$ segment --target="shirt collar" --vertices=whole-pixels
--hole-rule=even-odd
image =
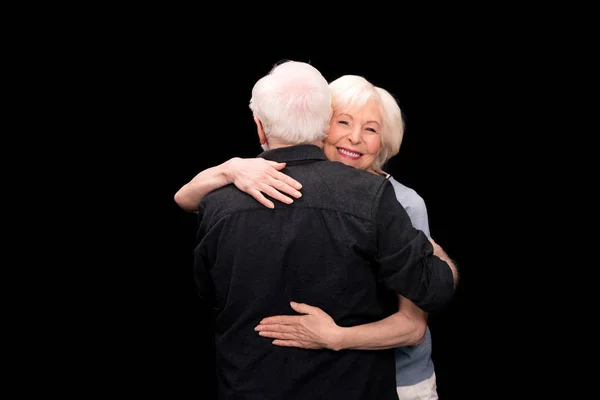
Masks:
[[[296,145],[274,149],[265,151],[258,155],[259,157],[278,162],[286,162],[286,163],[298,161],[315,160],[327,160],[322,149],[315,145],[310,144]]]

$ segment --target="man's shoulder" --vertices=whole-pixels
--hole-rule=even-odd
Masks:
[[[212,191],[205,195],[205,197],[201,201],[201,203],[207,204],[211,203],[218,202],[232,195],[237,190],[234,184],[229,184],[222,187],[216,189]]]
[[[335,208],[343,210],[348,214],[352,214],[369,219],[372,217],[372,212],[380,201],[386,187],[391,185],[385,177],[351,167],[339,162],[334,162],[328,161],[319,164],[318,173],[323,183],[327,188],[326,192],[332,197],[322,197],[335,204]]]
[[[385,183],[388,180],[383,176],[377,175],[367,171],[352,167],[336,161],[329,161],[321,163],[323,172],[335,179],[344,180],[344,183],[352,183],[359,186],[362,185],[366,185],[379,186]]]
[[[228,214],[236,211],[245,204],[254,204],[247,201],[250,196],[241,191],[233,184],[228,184],[209,193],[200,201],[200,205],[206,216],[211,215],[215,216]]]

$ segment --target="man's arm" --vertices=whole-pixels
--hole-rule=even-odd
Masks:
[[[397,201],[391,184],[387,182],[381,186],[380,198],[374,210],[374,221],[377,227],[377,240],[378,246],[377,253],[378,273],[388,288],[409,299],[425,312],[430,312],[445,306],[452,297],[458,278],[458,273],[455,265],[443,250],[432,240],[427,238],[423,231],[414,228],[406,211]]]
[[[264,318],[255,329],[261,336],[275,339],[272,344],[285,347],[297,347],[309,349],[318,349],[325,348],[337,351],[345,349],[366,350],[379,350],[419,344],[423,340],[426,329],[427,314],[420,309],[411,302],[399,296],[399,311],[379,321],[350,327],[339,327],[330,316],[318,307],[292,302],[291,307],[301,315],[290,316],[282,315]]]
[[[200,201],[210,192],[232,183],[241,190],[249,194],[266,207],[274,208],[273,202],[265,197],[263,193],[279,201],[289,204],[294,200],[283,193],[298,199],[302,195],[298,191],[303,185],[280,171],[285,168],[286,164],[267,160],[262,158],[256,158],[244,159],[235,157],[217,166],[206,169],[196,175],[193,179],[178,190],[174,197],[175,202],[184,210],[190,212],[196,212]]]
[[[441,259],[447,263],[451,270],[453,277],[454,290],[455,289],[459,280],[459,273],[455,263],[447,254],[430,236],[429,240],[432,244],[434,249],[433,254]]]
[[[430,237],[430,233],[428,213],[426,204],[423,198],[413,189],[403,185],[390,176],[389,180],[393,188],[398,201],[406,211],[413,226],[417,229],[423,231],[428,238]],[[416,306],[413,302],[402,296],[400,296],[402,305],[404,302],[404,310],[408,307],[413,307],[422,314],[421,318],[424,323],[426,323],[428,315]]]

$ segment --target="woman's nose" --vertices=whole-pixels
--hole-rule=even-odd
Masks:
[[[361,140],[361,133],[360,129],[353,129],[350,133],[348,137],[351,142],[354,143],[359,143]]]

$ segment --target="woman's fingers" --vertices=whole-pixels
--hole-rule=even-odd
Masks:
[[[302,184],[289,176],[281,172],[277,171],[275,171],[272,175],[273,178],[279,181],[288,186],[292,192],[291,194],[295,193],[296,194],[300,195],[300,193],[296,192],[302,188]]]
[[[315,349],[320,347],[316,346],[312,343],[302,341],[294,340],[285,340],[275,339],[271,344],[283,347],[293,347],[309,349]]]
[[[271,176],[275,179],[289,186],[290,186],[291,190],[299,190],[302,188],[302,184],[284,173],[280,172],[281,169],[285,168],[286,163],[282,162],[268,161],[272,167],[276,169],[275,171],[271,171]],[[293,193],[289,193],[290,195],[294,195]],[[300,197],[299,195],[294,197]]]
[[[286,204],[291,204],[293,201],[293,199],[287,196],[274,185],[272,183],[271,185],[267,184],[261,184],[260,187],[260,191],[269,196]],[[295,192],[295,189],[291,189],[294,190]]]
[[[260,190],[256,189],[252,190],[249,190],[248,193],[249,194],[260,203],[266,207],[269,208],[273,209],[274,207],[274,203],[268,199],[262,194]]]
[[[277,339],[292,340],[304,339],[303,338],[303,337],[299,335],[295,332],[286,332],[279,330],[267,330],[265,331],[259,331],[258,333],[260,336]]]
[[[264,318],[260,321],[259,325],[268,325],[272,324],[281,325],[299,325],[301,316],[295,315],[280,315],[278,316],[272,316]]]

